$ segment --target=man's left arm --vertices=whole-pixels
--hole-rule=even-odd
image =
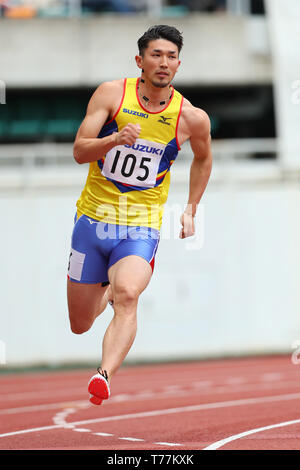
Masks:
[[[194,218],[196,214],[198,205],[207,186],[211,172],[212,166],[211,138],[210,131],[210,121],[208,115],[202,110],[194,108],[192,113],[190,113],[188,126],[190,135],[190,143],[194,157],[190,169],[189,192],[188,200],[186,208],[181,217],[182,228],[180,234],[180,238],[185,238],[194,235],[195,231]]]

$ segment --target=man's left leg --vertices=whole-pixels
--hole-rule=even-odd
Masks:
[[[131,347],[136,336],[137,324],[137,308],[139,296],[149,284],[152,274],[152,269],[150,265],[146,260],[139,256],[131,255],[123,258],[113,265],[108,272],[113,299],[114,316],[109,325],[104,336],[102,346],[102,369],[107,371],[109,379],[113,376],[123,362]]]
[[[95,404],[101,404],[102,400],[108,398],[110,394],[109,384],[112,377],[121,365],[129,351],[135,338],[137,329],[137,308],[139,296],[147,286],[151,278],[152,272],[152,267],[146,260],[139,256],[133,255],[122,258],[110,267],[108,272],[110,283],[110,287],[113,298],[114,315],[104,335],[102,346],[102,358],[101,371],[98,369],[99,374],[92,377],[89,383],[90,401]]]

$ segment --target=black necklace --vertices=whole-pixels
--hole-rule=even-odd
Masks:
[[[142,99],[146,102],[144,103],[149,104],[150,100],[149,98],[144,95],[143,94]],[[159,105],[163,105],[166,104],[166,100],[159,102]],[[172,95],[172,90],[171,93],[168,99],[168,101],[171,99]],[[140,79],[141,82],[144,83],[145,83],[144,79]],[[139,90],[139,85],[138,88]]]
[[[147,105],[150,101],[150,99],[144,95],[142,97],[143,99],[146,103]],[[166,104],[166,100],[162,101],[158,104],[162,105]],[[172,91],[171,93],[168,100],[170,100],[172,96]]]

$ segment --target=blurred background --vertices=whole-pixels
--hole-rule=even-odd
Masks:
[[[300,116],[299,33],[300,6],[298,0],[151,0],[0,0],[0,175],[1,245],[0,369],[25,366],[99,363],[102,336],[112,316],[110,307],[97,319],[91,331],[79,336],[72,334],[69,328],[66,295],[66,277],[75,205],[86,179],[89,166],[76,164],[72,155],[73,142],[92,93],[102,81],[139,75],[135,60],[138,38],[153,24],[172,24],[184,33],[184,46],[181,55],[182,63],[173,85],[196,106],[206,110],[211,120],[214,164],[210,181],[198,211],[196,236],[191,239],[179,240],[179,215],[187,200],[189,172],[192,155],[188,144],[184,145],[172,169],[172,181],[153,278],[140,300],[138,335],[126,362],[194,359],[292,352],[292,347],[300,338],[300,293],[299,285],[300,247],[299,189],[300,157],[299,120]]]

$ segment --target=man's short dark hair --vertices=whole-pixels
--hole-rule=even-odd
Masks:
[[[149,28],[139,39],[137,43],[138,44],[139,54],[142,56],[144,53],[145,49],[147,49],[149,42],[154,40],[161,39],[165,39],[177,45],[179,54],[181,50],[183,45],[183,38],[181,33],[174,27],[166,25],[156,25]]]

